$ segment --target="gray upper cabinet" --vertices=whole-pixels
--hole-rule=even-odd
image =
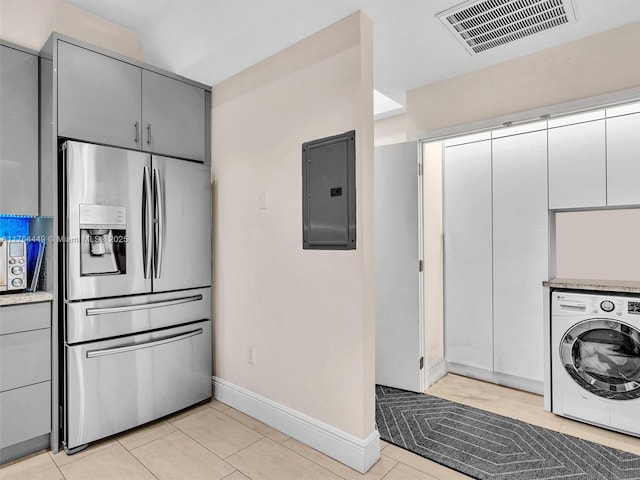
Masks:
[[[68,43],[62,41],[58,42],[58,136],[129,148],[139,149],[141,144],[140,138],[141,112],[141,72],[140,68]]]
[[[201,161],[205,161],[205,93],[203,89],[190,85],[150,71],[142,70],[142,85],[143,149],[172,156],[184,157]]]
[[[607,118],[606,122],[607,154],[607,204],[611,206],[634,205],[640,204],[640,112],[636,114]]]
[[[59,39],[58,44],[58,136],[63,137],[200,161],[206,161],[206,107],[205,88],[140,67],[136,61],[116,58]]]
[[[38,215],[38,66],[38,56],[0,44],[0,214]]]

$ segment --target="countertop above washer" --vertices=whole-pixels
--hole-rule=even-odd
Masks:
[[[605,291],[611,292],[634,293],[640,293],[640,281],[627,281],[607,280],[555,278],[551,280],[543,282],[543,286],[547,287],[580,290]]]

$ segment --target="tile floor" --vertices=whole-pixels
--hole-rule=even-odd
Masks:
[[[216,400],[132,431],[103,440],[72,456],[61,453],[42,452],[2,467],[0,473],[1,480],[90,480],[95,479],[134,480],[197,479],[226,480],[307,480],[326,479],[339,480],[372,479],[397,480],[444,480],[470,478],[394,446],[381,441],[381,458],[366,475],[362,475],[274,429]],[[543,411],[543,397],[455,375],[449,374],[427,390],[428,393],[522,420],[548,428],[635,453],[640,455],[640,439],[581,424]]]

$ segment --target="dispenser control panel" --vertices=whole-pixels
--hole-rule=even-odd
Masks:
[[[81,229],[111,229],[122,230],[126,229],[126,207],[122,206],[84,204],[80,204],[79,208],[80,222]]]

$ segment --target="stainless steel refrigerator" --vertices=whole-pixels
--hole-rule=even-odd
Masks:
[[[126,430],[211,398],[211,188],[209,167],[199,163],[104,146],[67,141],[61,149],[63,172],[62,195],[64,199],[62,266],[64,280],[62,429],[63,444],[68,454],[78,451],[92,441]]]

